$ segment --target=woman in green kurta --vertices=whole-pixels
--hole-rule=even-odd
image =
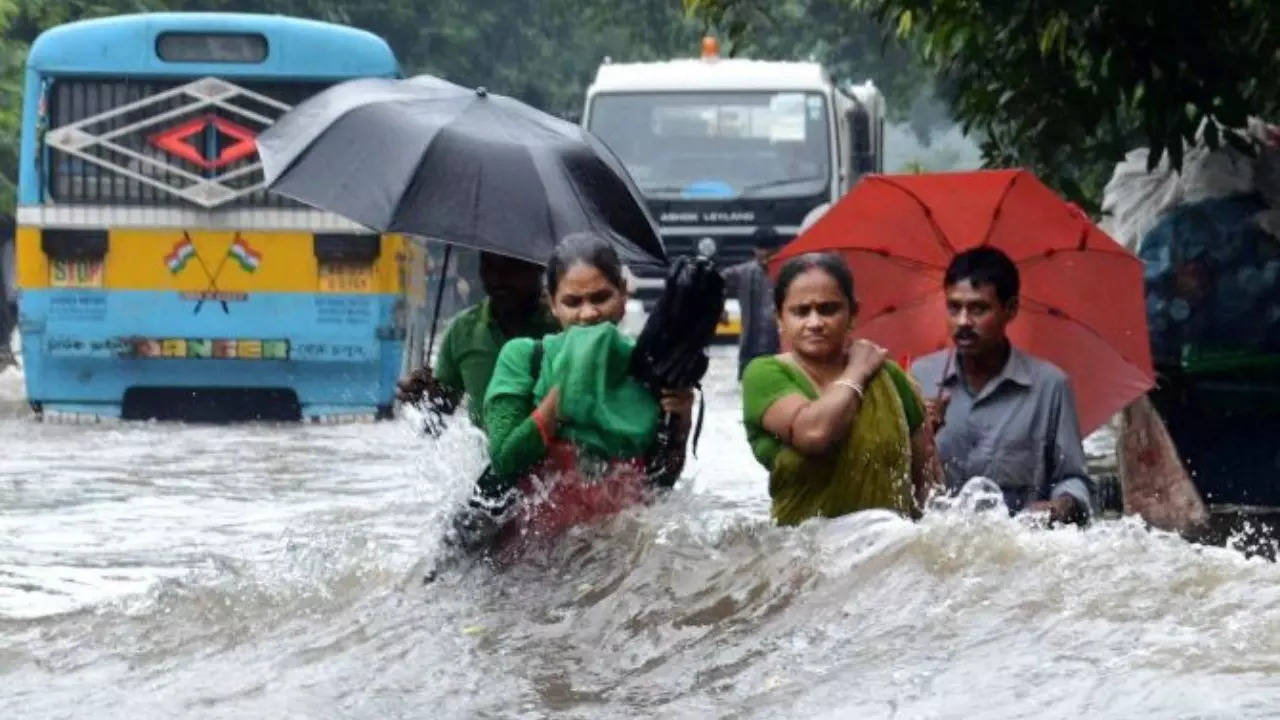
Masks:
[[[627,299],[620,261],[610,243],[591,235],[573,235],[560,242],[548,264],[546,285],[549,307],[565,330],[537,341],[523,337],[508,342],[501,351],[485,397],[484,418],[490,441],[491,481],[500,486],[480,488],[491,497],[519,484],[526,500],[516,526],[523,534],[552,535],[567,527],[644,500],[650,487],[672,485],[683,467],[692,403],[692,389],[669,389],[656,398],[627,371],[633,342],[615,328],[623,315]],[[675,430],[665,443],[658,442],[659,415],[664,411],[675,416]]]
[[[894,362],[886,360],[886,350],[865,339],[852,339],[852,324],[857,311],[851,274],[842,259],[832,254],[809,254],[789,260],[781,270],[774,293],[779,330],[791,352],[755,359],[747,366],[743,378],[744,422],[754,455],[770,472],[772,515],[779,524],[795,525],[811,517],[833,517],[864,509],[883,508],[914,516],[940,476],[922,403],[910,379]]]

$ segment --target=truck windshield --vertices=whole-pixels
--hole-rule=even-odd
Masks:
[[[818,92],[677,92],[601,94],[594,97],[589,116],[588,129],[606,143],[620,158],[645,195],[652,198],[679,199],[758,197],[783,197],[818,194],[828,188],[831,181],[828,118],[825,100]]]

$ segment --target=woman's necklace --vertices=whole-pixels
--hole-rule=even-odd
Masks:
[[[793,352],[790,357],[797,366],[810,380],[814,384],[816,389],[820,391],[833,381],[839,374],[839,369],[833,374],[826,372],[822,372],[820,368],[815,367],[800,357],[797,353]]]

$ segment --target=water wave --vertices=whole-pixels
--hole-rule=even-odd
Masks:
[[[706,437],[686,479],[667,498],[572,532],[505,565],[463,564],[424,586],[420,564],[440,555],[440,532],[484,463],[483,436],[457,421],[436,441],[419,437],[412,419],[369,426],[251,426],[215,428],[166,423],[66,428],[0,417],[0,435],[21,443],[0,468],[0,717],[352,717],[981,718],[1056,717],[1264,718],[1280,699],[1280,567],[1229,549],[1194,545],[1130,519],[1050,530],[1034,519],[981,510],[980,498],[940,504],[915,523],[878,511],[780,529],[769,522],[765,478],[742,437],[730,358],[714,359]]]

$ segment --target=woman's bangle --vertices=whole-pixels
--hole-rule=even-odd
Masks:
[[[861,384],[842,378],[834,380],[834,384],[845,386],[853,390],[857,395],[861,402],[864,398],[864,389]]]
[[[533,420],[543,441],[545,447],[549,447],[554,437],[554,434],[548,422],[539,409],[535,408],[531,414]]]

